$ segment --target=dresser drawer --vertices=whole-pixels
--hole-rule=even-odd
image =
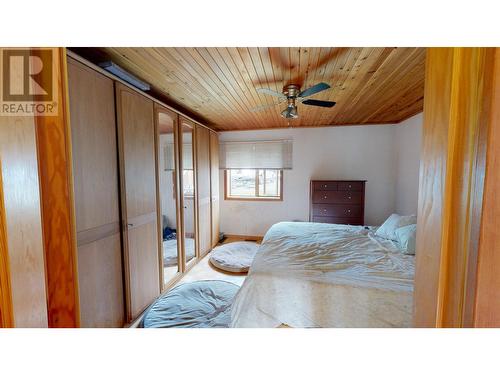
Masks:
[[[350,181],[352,182],[346,181],[342,181],[344,182],[338,182],[338,190],[345,191],[361,191],[363,190],[364,182],[356,181]]]
[[[329,203],[352,204],[362,204],[362,192],[350,191],[314,191],[312,198],[312,203]]]
[[[337,182],[327,181],[314,181],[312,182],[313,186],[313,191],[323,191],[334,190],[338,190],[338,184]]]
[[[312,211],[312,216],[322,216],[345,217],[360,217],[362,213],[362,207],[358,205],[347,205],[325,204],[313,204]]]
[[[321,223],[340,224],[361,225],[363,225],[363,222],[361,218],[336,217],[326,216],[313,216],[312,219],[313,222]]]

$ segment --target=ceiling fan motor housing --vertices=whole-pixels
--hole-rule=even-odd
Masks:
[[[290,84],[292,85],[285,86],[283,89],[283,94],[289,99],[293,98],[294,99],[299,95],[300,91],[300,87],[298,85]]]

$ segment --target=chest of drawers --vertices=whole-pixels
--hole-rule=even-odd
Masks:
[[[364,209],[365,185],[366,181],[362,180],[312,180],[310,183],[310,221],[315,222],[357,225],[364,225]]]

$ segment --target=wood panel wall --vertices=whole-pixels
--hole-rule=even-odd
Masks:
[[[78,269],[80,296],[80,315],[82,327],[123,327],[125,320],[122,269],[122,257],[120,231],[118,164],[114,96],[114,85],[112,80],[70,58],[68,64],[69,92],[72,136],[75,208],[78,249]]]
[[[210,168],[210,131],[204,127],[196,126],[195,129],[196,151],[196,174],[197,178],[196,185],[198,187],[197,192],[198,232],[197,230],[200,256],[206,255],[211,249],[211,201]]]
[[[120,83],[116,83],[116,92],[120,163],[121,199],[123,226],[125,277],[127,300],[128,321],[134,320],[160,293],[159,270],[159,259],[160,247],[157,222],[155,143],[155,133],[153,101],[141,95]]]
[[[220,185],[219,176],[219,143],[218,134],[214,132],[210,132],[210,169],[211,191],[211,222],[212,226],[211,231],[211,243],[212,247],[215,247],[219,241],[220,223],[220,198],[219,183]]]
[[[487,81],[491,80],[491,66],[492,50],[485,48],[430,48],[427,52],[426,83],[424,109],[423,143],[421,156],[418,219],[414,310],[416,327],[459,327],[464,325],[465,307],[467,299],[467,274],[470,268],[469,260],[474,254],[477,241],[472,241],[477,227],[477,211],[481,206],[476,200],[480,199],[481,181],[481,164],[483,150],[481,132],[487,112],[486,100],[489,96]]]

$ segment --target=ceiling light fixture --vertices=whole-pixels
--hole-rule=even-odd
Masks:
[[[143,91],[150,91],[150,85],[142,81],[122,68],[111,61],[106,61],[98,64],[99,66],[126,82],[133,86],[138,88]]]

